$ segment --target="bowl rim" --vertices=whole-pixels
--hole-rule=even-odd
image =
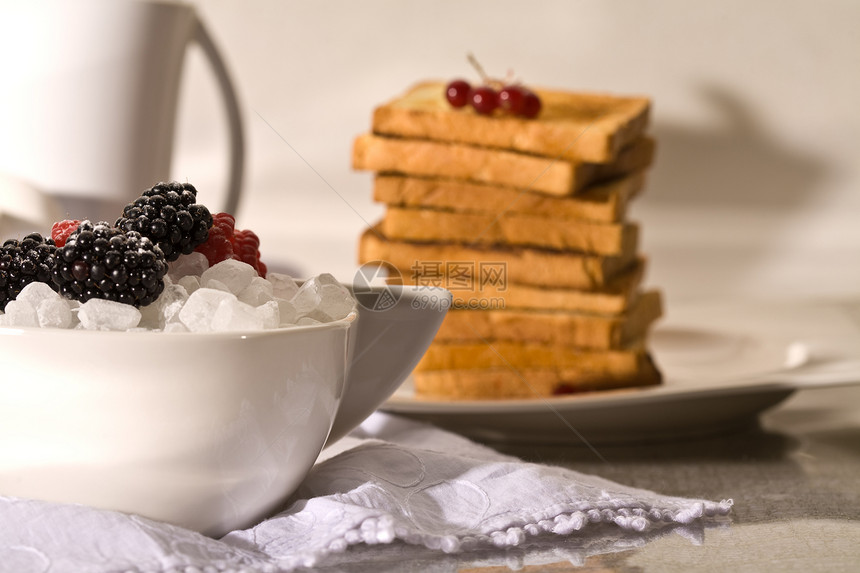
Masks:
[[[303,332],[349,328],[355,323],[358,317],[358,310],[354,307],[348,315],[343,318],[327,322],[305,325],[292,325],[275,328],[256,330],[217,331],[197,332],[166,332],[158,330],[140,330],[126,331],[94,330],[79,328],[65,328],[10,326],[0,326],[0,340],[5,336],[18,336],[33,337],[37,336],[50,337],[81,336],[123,338],[129,339],[136,338],[151,338],[164,339],[195,338],[211,340],[236,340],[270,337],[284,335],[299,335]]]
[[[52,336],[61,337],[70,335],[65,333],[74,333],[78,335],[101,337],[121,335],[126,338],[159,336],[159,338],[190,337],[195,336],[212,340],[223,339],[243,339],[274,336],[286,333],[292,333],[348,327],[357,321],[360,313],[359,309],[360,303],[356,298],[353,285],[341,282],[352,294],[354,301],[352,310],[344,318],[328,322],[310,325],[292,325],[270,329],[205,332],[166,332],[157,330],[112,331],[108,330],[93,330],[78,328],[63,328],[12,326],[0,325],[0,336],[34,336],[38,333],[44,336]],[[393,285],[373,285],[372,288],[397,290],[401,296],[414,297],[424,292],[450,299],[452,293],[446,288],[430,285],[391,284]],[[365,312],[384,312],[363,307]]]

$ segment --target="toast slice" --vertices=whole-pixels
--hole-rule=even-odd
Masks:
[[[368,134],[357,136],[353,146],[352,164],[355,169],[429,177],[440,177],[500,185],[558,196],[569,196],[596,182],[604,181],[648,167],[653,160],[655,144],[649,137],[641,137],[622,150],[613,163],[601,164],[559,160],[505,150],[483,148],[462,144],[424,140],[395,138]]]
[[[455,309],[449,310],[434,340],[438,342],[469,343],[508,341],[599,350],[618,349],[644,338],[653,324],[662,314],[662,303],[659,291],[648,291],[640,295],[635,303],[626,313],[610,315],[540,310],[529,311],[519,310],[475,310]]]
[[[625,218],[628,202],[642,190],[645,179],[643,171],[639,171],[628,176],[591,186],[573,197],[556,197],[512,188],[447,179],[410,177],[399,175],[376,175],[374,186],[374,200],[386,204],[390,207],[402,207],[440,209],[468,212],[512,213],[537,216],[550,216],[561,219],[584,220],[608,223],[620,221]]]
[[[661,383],[661,374],[646,354],[638,371],[632,374],[619,376],[586,372],[573,368],[527,368],[515,370],[508,368],[496,368],[461,370],[439,370],[417,371],[412,373],[416,395],[427,398],[443,398],[449,400],[483,400],[551,397],[564,394],[651,386]]]
[[[511,149],[527,153],[576,161],[610,163],[616,158],[621,149],[633,142],[647,128],[651,102],[646,97],[621,97],[607,94],[571,92],[535,89],[542,101],[542,110],[537,119],[529,120],[503,115],[482,116],[467,108],[453,109],[444,98],[445,83],[439,82],[424,82],[411,88],[403,95],[376,109],[373,116],[373,131],[380,134],[454,142],[494,148]]]
[[[389,239],[423,242],[444,242],[466,244],[471,246],[486,245],[495,245],[537,247],[561,250],[572,250],[609,256],[614,256],[636,250],[638,242],[638,226],[634,224],[600,223],[584,221],[573,221],[549,217],[508,213],[501,214],[487,213],[469,213],[437,210],[389,207],[381,224],[382,231]]]
[[[436,370],[461,370],[505,367],[517,369],[528,368],[567,368],[602,375],[611,375],[619,377],[634,375],[639,371],[647,353],[641,338],[622,349],[600,350],[575,348],[530,342],[500,340],[496,341],[466,342],[433,341],[416,367],[415,371]]]
[[[610,280],[600,291],[588,291],[564,288],[542,287],[480,280],[475,284],[465,287],[446,277],[415,276],[411,282],[420,285],[448,288],[453,294],[452,309],[494,309],[552,311],[561,312],[579,312],[597,314],[621,314],[633,305],[638,298],[638,287],[641,283],[645,268],[645,262],[642,258],[628,270]]]
[[[483,285],[488,277],[497,285],[515,284],[587,290],[599,290],[605,287],[612,278],[631,268],[637,260],[635,249],[612,257],[591,255],[572,251],[557,251],[520,247],[473,247],[449,243],[424,243],[388,240],[378,227],[364,231],[359,241],[359,263],[364,264],[379,260],[399,270],[408,282],[426,280],[428,276],[441,278],[448,277],[450,289],[461,286],[468,289]]]

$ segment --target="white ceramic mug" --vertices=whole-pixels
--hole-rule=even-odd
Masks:
[[[226,104],[231,142],[230,174],[224,210],[235,214],[241,187],[244,152],[241,118],[236,95],[217,49],[191,5],[120,0],[46,1],[4,3],[0,14],[0,171],[18,177],[56,198],[69,217],[114,221],[124,206],[151,185],[170,177],[175,119],[182,67],[186,49],[192,42],[200,46],[210,62]]]

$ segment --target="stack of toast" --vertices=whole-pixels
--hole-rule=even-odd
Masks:
[[[353,145],[353,168],[375,171],[374,199],[386,205],[384,219],[360,237],[359,262],[384,261],[411,284],[446,287],[454,294],[454,304],[427,353],[413,373],[417,395],[461,399],[523,398],[660,383],[660,374],[648,354],[647,339],[649,329],[662,313],[660,292],[641,288],[646,263],[638,248],[639,227],[626,218],[627,203],[643,190],[645,172],[654,159],[655,142],[645,134],[651,104],[647,98],[536,90],[544,106],[536,120],[500,114],[485,116],[468,109],[453,109],[445,99],[443,82],[424,82],[374,111],[372,132],[358,137]]]

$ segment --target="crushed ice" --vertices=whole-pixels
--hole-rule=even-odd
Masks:
[[[291,276],[272,272],[264,280],[250,265],[234,260],[226,260],[209,267],[203,254],[193,253],[181,257],[170,264],[163,292],[155,302],[139,309],[129,305],[98,299],[81,303],[65,299],[45,284],[36,282],[27,285],[15,299],[7,304],[5,314],[0,311],[0,326],[126,331],[190,332],[217,332],[261,330],[323,323],[342,319],[355,309],[355,302],[350,292],[330,274],[323,274],[305,281],[300,286]]]

